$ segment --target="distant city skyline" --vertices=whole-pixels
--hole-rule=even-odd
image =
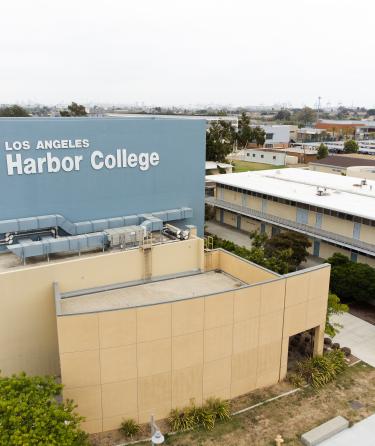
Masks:
[[[194,107],[223,106],[309,106],[315,109],[320,95],[322,107],[353,106],[375,108],[373,88],[374,69],[372,23],[375,12],[375,4],[367,0],[329,0],[304,0],[232,1],[214,0],[179,2],[168,0],[153,1],[149,0],[130,1],[68,0],[51,2],[47,0],[13,0],[2,5],[0,36],[1,65],[0,74],[0,103],[39,104],[56,105],[75,101],[86,104],[114,104]]]

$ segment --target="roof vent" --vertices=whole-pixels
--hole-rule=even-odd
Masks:
[[[321,196],[325,196],[329,195],[329,194],[326,187],[321,186],[317,186],[317,190],[316,195]]]

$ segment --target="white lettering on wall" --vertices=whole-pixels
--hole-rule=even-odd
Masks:
[[[7,153],[5,157],[7,173],[10,176],[26,174],[25,175],[48,173],[68,172],[79,171],[82,165],[85,161],[85,156],[81,149],[89,148],[91,142],[87,139],[52,139],[50,140],[38,140],[35,144],[31,144],[30,141],[5,141],[4,148]],[[142,171],[147,171],[152,167],[159,165],[160,159],[158,152],[144,152],[138,153],[130,152],[126,149],[117,149],[115,153],[106,154],[99,150],[94,150],[89,157],[90,167],[95,170],[99,170],[103,169],[110,170],[121,168],[128,168],[132,169],[137,168]],[[43,151],[45,156],[39,156],[34,158],[30,157],[30,152],[28,152],[28,157],[24,158],[22,153],[31,149],[34,148],[39,152]],[[65,149],[79,149],[83,155],[63,156],[59,156],[62,149],[66,154]]]

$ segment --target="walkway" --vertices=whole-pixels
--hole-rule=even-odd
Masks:
[[[364,446],[374,446],[375,442],[374,438],[375,426],[375,415],[373,415],[353,425],[353,427],[347,429],[335,435],[329,439],[319,444],[319,446],[351,446],[355,445]]]
[[[251,250],[251,242],[249,234],[240,231],[221,224],[214,221],[206,221],[205,223],[207,232],[220,238],[231,241],[239,246],[243,246]]]
[[[345,313],[341,315],[332,317],[332,321],[339,323],[344,326],[340,330],[339,334],[334,337],[332,341],[340,343],[341,347],[345,346],[351,348],[352,354],[375,368],[375,326],[367,322],[348,313]]]

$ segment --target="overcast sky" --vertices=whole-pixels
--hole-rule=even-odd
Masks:
[[[374,32],[375,0],[98,0],[2,0],[0,12],[0,103],[66,103],[73,100],[85,103],[98,103],[172,105],[218,104],[239,105],[262,105],[285,104],[315,106],[318,96],[322,96],[322,103],[375,107],[375,37]]]

